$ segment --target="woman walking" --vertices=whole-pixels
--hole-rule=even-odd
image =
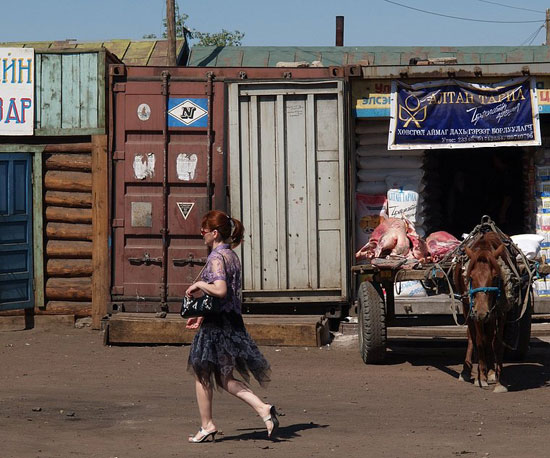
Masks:
[[[203,216],[201,224],[201,233],[205,244],[211,248],[201,280],[194,283],[186,291],[187,296],[198,297],[206,293],[220,300],[220,314],[188,319],[186,327],[192,329],[199,329],[193,341],[190,352],[188,366],[195,376],[196,395],[201,419],[201,427],[195,435],[188,438],[193,443],[203,442],[211,437],[213,442],[218,429],[212,417],[212,404],[214,383],[253,408],[265,423],[268,438],[274,439],[279,425],[275,407],[261,401],[246,384],[234,378],[233,372],[236,369],[245,381],[250,382],[250,372],[263,387],[269,382],[270,366],[245,329],[241,314],[241,264],[233,249],[241,243],[244,231],[242,223],[222,212],[214,210]]]

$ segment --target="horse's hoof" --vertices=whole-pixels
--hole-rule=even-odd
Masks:
[[[493,391],[495,393],[504,393],[508,392],[508,388],[503,385],[499,383],[497,383],[494,388]]]
[[[480,387],[484,388],[489,386],[489,385],[486,380],[475,379],[474,382],[474,384]]]
[[[491,384],[497,383],[496,374],[494,371],[489,371],[487,378],[488,383]]]
[[[471,374],[467,372],[463,371],[464,372],[461,372],[458,378],[459,381],[464,382],[471,382]]]

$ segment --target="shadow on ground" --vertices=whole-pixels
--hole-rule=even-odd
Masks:
[[[273,440],[276,442],[285,441],[300,437],[300,433],[307,430],[327,427],[330,425],[321,425],[311,422],[309,423],[303,423],[285,426],[281,426],[278,430],[277,438]],[[239,429],[240,434],[230,435],[225,435],[218,440],[223,441],[264,440],[268,441],[266,431],[265,429],[260,430],[254,429]]]
[[[395,341],[388,344],[388,352],[385,364],[393,365],[408,363],[414,366],[420,366],[433,367],[447,374],[451,377],[457,379],[461,370],[466,350],[466,342],[432,340],[428,341],[416,342],[410,340],[406,342]],[[508,387],[509,391],[521,391],[538,388],[550,385],[550,343],[534,339],[525,360],[520,362],[504,361],[503,380]],[[478,369],[476,364],[474,371]]]

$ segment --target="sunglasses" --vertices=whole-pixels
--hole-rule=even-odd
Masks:
[[[200,231],[201,236],[203,236],[208,233],[213,232],[215,230],[217,230],[217,228],[210,230],[203,228],[201,228]]]

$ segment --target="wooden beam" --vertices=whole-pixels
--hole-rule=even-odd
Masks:
[[[45,309],[40,311],[39,314],[69,315],[73,315],[78,318],[82,317],[86,317],[91,315],[92,306],[92,302],[58,301],[48,301],[46,305]]]
[[[69,191],[91,191],[92,187],[92,177],[90,173],[85,172],[63,171],[56,171],[50,170],[45,173],[44,183],[46,190]]]
[[[58,222],[49,222],[46,226],[46,234],[49,239],[58,239],[81,240],[85,240],[92,241],[92,224],[74,224]]]
[[[80,300],[87,301],[91,300],[92,292],[92,281],[90,277],[63,278],[51,277],[46,281],[46,298],[49,300],[59,300],[63,301]]]
[[[93,271],[92,266],[92,261],[89,259],[49,259],[46,266],[46,271],[49,277],[71,277],[92,276]]]
[[[92,242],[84,241],[71,241],[51,240],[47,242],[46,249],[46,253],[48,257],[57,258],[92,258]]]
[[[153,314],[119,313],[111,316],[108,323],[108,339],[110,343],[157,343],[172,344],[191,343],[195,332],[185,328],[186,321],[174,313],[164,318],[156,318]],[[253,339],[260,345],[295,346],[305,346],[313,347],[328,343],[320,338],[328,335],[327,321],[315,316],[302,317],[298,316],[281,320],[279,316],[257,316],[253,317],[244,315],[244,319],[247,330]]]
[[[53,154],[44,161],[46,171],[47,170],[66,170],[87,171],[91,171],[91,154]]]
[[[110,274],[110,268],[108,248],[109,236],[109,217],[108,180],[109,172],[108,168],[107,135],[92,136],[92,203],[93,248],[92,261],[93,268],[92,283],[92,329],[99,329],[101,325],[101,320],[107,313],[107,304],[109,300]]]
[[[43,162],[41,153],[36,152],[33,156],[33,242],[34,285],[34,296],[35,308],[44,306],[44,239],[43,228],[44,224],[43,217],[43,175],[42,168]]]
[[[48,222],[53,221],[69,223],[92,223],[92,209],[86,208],[77,208],[59,207],[47,206],[46,211],[46,219]]]
[[[67,144],[48,144],[44,149],[44,153],[61,153],[65,152],[74,153],[87,153],[91,152],[92,147],[92,143],[69,143]]]
[[[90,192],[74,192],[52,191],[47,191],[45,195],[45,203],[48,205],[59,206],[64,207],[91,208],[92,204],[92,196]]]

